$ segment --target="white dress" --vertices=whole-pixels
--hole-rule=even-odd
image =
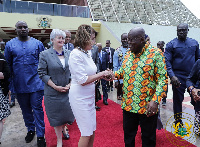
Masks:
[[[74,115],[78,126],[81,133],[81,136],[91,136],[96,129],[96,120],[95,99],[95,86],[94,82],[84,86],[80,85],[84,83],[87,81],[89,75],[90,76],[96,74],[97,70],[97,68],[94,62],[93,61],[91,56],[89,57],[84,53],[77,49],[75,49],[70,53],[69,62],[69,67],[71,74],[71,84],[69,92],[69,101]]]

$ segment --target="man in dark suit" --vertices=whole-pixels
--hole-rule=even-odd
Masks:
[[[108,58],[108,53],[106,51],[100,50],[102,49],[102,45],[101,43],[97,43],[97,44],[99,51],[99,62],[100,60],[99,64],[100,62],[99,66],[100,65],[99,67],[100,71],[104,71],[105,70],[109,67]],[[108,105],[107,98],[108,100],[107,85],[107,81],[103,79],[101,80],[103,95],[103,103],[106,105]]]
[[[100,72],[99,69],[99,60],[98,47],[95,45],[96,41],[95,41],[96,35],[97,34],[95,30],[92,30],[95,32],[91,35],[95,36],[95,37],[91,37],[94,38],[93,43],[92,49],[88,51],[90,52],[88,53],[90,53],[92,58],[94,62],[97,67],[97,73]],[[96,103],[98,101],[96,96],[97,96],[95,93],[95,106],[96,110],[100,110],[100,107],[97,106]],[[97,91],[98,87],[97,83],[95,86],[95,91]]]
[[[113,71],[113,59],[114,51],[116,51],[112,48],[110,46],[111,42],[110,44],[110,40],[106,40],[106,47],[105,47],[101,50],[104,51],[108,53],[108,61],[109,69],[112,69]],[[113,91],[113,81],[107,81],[107,87],[109,89],[107,89],[109,93],[110,90]]]
[[[64,48],[65,46],[65,49],[72,51],[74,48],[74,46],[71,42],[70,44],[71,38],[71,32],[67,30],[64,30],[64,31],[66,34],[65,43]]]

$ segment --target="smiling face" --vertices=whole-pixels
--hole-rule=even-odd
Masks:
[[[20,22],[17,22],[15,26],[16,26],[15,31],[20,38],[23,37],[21,38],[26,37],[28,36],[29,29],[28,28],[28,24],[27,26],[26,22],[22,21],[18,21]]]
[[[65,32],[66,34],[65,43],[69,43],[71,40],[71,33],[69,32]]]
[[[62,48],[65,42],[65,38],[61,35],[56,36],[53,40],[52,38],[52,41],[54,48]]]

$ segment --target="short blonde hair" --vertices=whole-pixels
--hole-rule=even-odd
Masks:
[[[95,31],[93,31],[94,29],[89,25],[84,24],[79,26],[75,36],[75,41],[74,45],[75,47],[79,47],[83,49],[89,44],[91,43],[91,34]]]

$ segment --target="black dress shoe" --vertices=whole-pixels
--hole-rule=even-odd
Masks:
[[[10,104],[10,108],[13,108],[11,107],[15,106],[15,102],[11,102]]]
[[[95,105],[95,109],[98,111],[100,111],[100,107],[96,106]]]
[[[64,137],[64,138],[68,140],[70,137],[68,131],[67,131],[66,135],[62,130],[62,133]]]
[[[108,104],[107,100],[103,100],[103,102],[105,105],[109,105]]]
[[[113,91],[113,88],[111,88],[111,91]]]
[[[29,131],[26,136],[25,139],[26,143],[30,143],[33,139],[35,135],[35,131]]]
[[[37,147],[46,147],[46,142],[44,137],[37,137]]]

